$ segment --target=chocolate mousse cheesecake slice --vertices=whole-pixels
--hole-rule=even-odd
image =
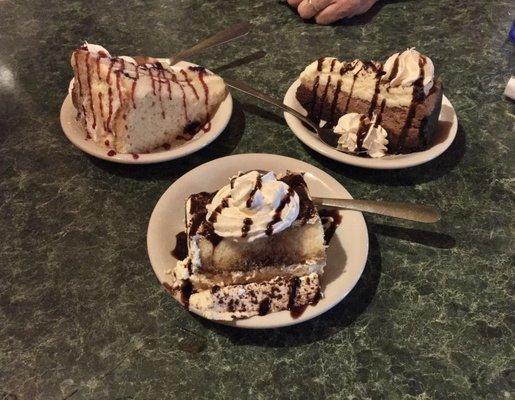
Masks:
[[[231,178],[229,184],[214,193],[203,192],[190,196],[186,202],[186,232],[188,240],[188,258],[178,263],[173,272],[174,283],[170,289],[175,298],[207,318],[220,319],[245,318],[281,310],[294,309],[316,302],[321,296],[319,280],[326,263],[326,248],[322,223],[313,203],[302,174],[289,172],[275,176],[274,172],[251,171]],[[189,295],[184,296],[185,288]]]
[[[85,126],[88,138],[112,148],[121,153],[139,153],[151,151],[158,147],[168,145],[178,138],[190,138],[208,123],[227,94],[226,86],[221,78],[202,67],[177,68],[161,62],[139,65],[130,57],[112,57],[104,47],[87,43],[74,51],[71,58],[71,64],[75,74],[71,92],[78,118]]]
[[[336,127],[341,116],[351,113],[362,115],[370,120],[375,119],[376,123],[387,131],[387,152],[392,154],[407,153],[423,150],[430,145],[437,131],[443,93],[443,85],[441,80],[434,77],[434,65],[430,59],[412,48],[400,53],[393,54],[384,64],[376,61],[363,62],[359,60],[348,62],[329,57],[322,58],[309,65],[300,75],[301,83],[296,94],[297,99],[307,111],[309,116],[317,122],[323,120]],[[365,150],[359,147],[356,151]]]

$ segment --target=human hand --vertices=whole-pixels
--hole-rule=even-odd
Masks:
[[[370,9],[377,0],[288,0],[288,3],[292,6],[297,7],[298,14],[304,19],[314,18],[318,24],[326,25],[344,18],[349,18],[364,13]]]

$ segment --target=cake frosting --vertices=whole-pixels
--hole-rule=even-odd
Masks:
[[[250,241],[283,231],[292,225],[299,213],[299,198],[297,193],[284,182],[277,180],[273,171],[263,175],[256,171],[252,171],[245,174],[231,178],[230,183],[216,193],[211,203],[207,205],[207,220],[213,223],[215,233],[222,237],[229,238],[243,238]]]
[[[163,62],[139,65],[130,56],[112,57],[106,49],[98,45],[86,43],[72,53],[71,64],[75,73],[72,94],[73,102],[78,112],[78,118],[84,123],[88,138],[112,148],[121,153],[132,153],[147,152],[165,144],[169,144],[182,135],[194,133],[209,121],[226,95],[226,88],[222,79],[201,67],[177,68]]]

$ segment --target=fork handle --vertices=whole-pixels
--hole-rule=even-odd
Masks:
[[[248,34],[250,29],[250,22],[240,22],[225,29],[201,41],[192,47],[172,55],[169,59],[171,65],[173,65],[180,61],[188,58],[204,50],[233,40],[239,38]]]
[[[394,217],[418,222],[429,223],[435,223],[441,219],[441,213],[435,208],[430,206],[401,202],[372,201],[368,200],[343,199],[323,198],[313,198],[313,202],[318,206],[332,207],[372,213]]]
[[[264,101],[281,109],[293,115],[310,126],[316,131],[318,131],[318,128],[315,123],[314,123],[306,117],[294,109],[286,105],[280,101],[270,96],[265,93],[260,91],[241,81],[229,78],[224,77],[223,79],[227,85],[233,88]]]

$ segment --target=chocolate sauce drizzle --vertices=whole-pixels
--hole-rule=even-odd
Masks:
[[[273,227],[274,225],[282,220],[281,215],[282,211],[287,204],[289,204],[295,192],[292,187],[289,187],[287,192],[276,209],[274,215],[272,219],[267,225],[265,232],[266,235],[269,236],[273,234]]]
[[[419,64],[420,78],[415,81],[413,85],[413,91],[412,100],[410,105],[405,123],[402,128],[396,148],[394,149],[395,153],[401,153],[407,136],[411,127],[414,116],[415,118],[417,106],[424,100],[425,96],[424,89],[424,85],[425,73],[424,68],[427,62],[426,56],[421,56],[419,59]]]
[[[262,187],[262,180],[261,175],[258,175],[256,182],[254,186],[249,195],[249,197],[246,202],[246,206],[247,208],[251,208],[252,207],[252,203],[254,199],[254,197],[258,190],[260,190]],[[233,183],[231,180],[231,189],[233,184]]]
[[[172,255],[177,259],[181,261],[185,259],[187,257],[188,253],[187,240],[187,236],[186,232],[182,231],[184,232],[179,232],[176,236],[176,244],[174,248],[171,252]]]
[[[338,210],[320,209],[318,211],[324,230],[324,242],[327,246],[329,244],[338,226],[341,224],[342,218]]]

